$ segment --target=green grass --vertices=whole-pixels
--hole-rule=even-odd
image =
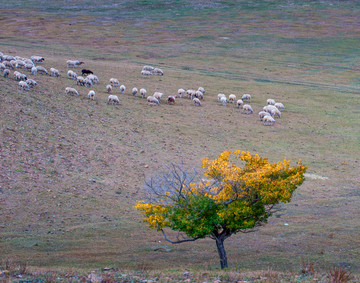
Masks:
[[[359,273],[360,243],[357,236],[359,228],[359,156],[360,149],[357,65],[360,54],[356,48],[359,36],[357,26],[360,7],[356,1],[336,2],[242,1],[221,1],[207,5],[199,1],[159,1],[150,8],[145,1],[125,1],[113,10],[108,1],[80,10],[72,9],[85,3],[75,0],[67,7],[58,6],[60,2],[12,1],[5,4],[2,9],[12,9],[0,16],[1,32],[0,51],[14,55],[29,56],[37,54],[46,57],[45,68],[56,67],[64,75],[58,79],[36,75],[39,86],[28,92],[21,92],[13,80],[0,77],[0,179],[0,248],[3,257],[26,262],[33,266],[51,268],[100,268],[107,264],[126,269],[168,270],[193,268],[201,270],[218,268],[218,260],[214,243],[208,240],[172,247],[169,253],[153,252],[151,246],[164,244],[161,234],[146,228],[132,206],[143,197],[142,188],[145,177],[160,171],[163,165],[182,162],[190,168],[200,166],[201,157],[214,157],[226,149],[243,149],[266,156],[272,161],[281,160],[285,156],[294,163],[301,157],[311,173],[330,178],[326,180],[308,179],[295,194],[292,203],[283,206],[280,218],[274,217],[254,234],[236,235],[225,242],[229,257],[229,264],[233,270],[274,270],[285,272],[298,269],[302,260],[315,261],[322,271],[343,262],[348,263],[352,272]],[[245,116],[232,106],[221,107],[215,97],[220,93],[252,93],[252,106],[257,113],[270,97],[283,102],[287,109],[274,127],[263,127],[256,114]],[[204,86],[207,91],[203,108],[195,108],[187,99],[179,99],[173,107],[165,104],[149,108],[144,101],[129,94],[133,86],[146,88],[149,94],[159,90],[172,95],[181,87],[187,89]],[[78,86],[80,97],[65,97],[64,88],[73,84],[65,75],[67,70],[65,60],[77,57],[85,61],[85,67],[95,71],[101,82],[94,87],[98,97],[95,102],[88,101],[86,95],[89,90]],[[127,87],[127,95],[120,96],[121,104],[114,107],[106,105],[105,85],[110,77],[118,77]],[[145,64],[161,67],[165,73],[163,78],[140,79],[140,69]],[[25,22],[16,21],[10,11],[16,11]]]

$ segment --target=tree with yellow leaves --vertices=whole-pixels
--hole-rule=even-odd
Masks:
[[[306,167],[302,165],[301,160],[294,167],[290,166],[290,161],[286,160],[276,163],[270,163],[267,158],[262,158],[256,154],[252,155],[248,152],[238,150],[234,152],[226,151],[220,154],[217,159],[202,159],[202,166],[205,170],[205,179],[197,180],[197,172],[190,174],[179,166],[173,165],[169,168],[169,172],[160,176],[155,177],[146,182],[148,192],[147,201],[138,201],[135,208],[144,215],[144,221],[150,227],[162,232],[166,240],[174,244],[191,241],[207,237],[215,239],[222,269],[228,267],[226,254],[224,246],[224,240],[239,232],[246,233],[265,223],[275,210],[276,204],[290,202],[294,190],[303,183]],[[180,233],[176,241],[169,240],[165,233],[164,228],[169,228]]]

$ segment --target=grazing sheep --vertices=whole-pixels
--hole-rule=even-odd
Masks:
[[[241,113],[247,114],[251,114],[253,113],[253,109],[252,108],[249,104],[245,104],[244,106],[243,104],[243,112]]]
[[[276,117],[281,118],[281,114],[280,110],[276,108],[277,109],[272,109],[270,113],[271,115],[271,116],[275,118]]]
[[[27,76],[26,75],[16,71],[14,73],[14,78],[19,81],[25,81],[27,80]]]
[[[263,119],[265,116],[269,116],[271,114],[265,111],[260,111],[259,114],[260,121],[263,121]]]
[[[16,60],[16,58],[10,55],[3,55],[3,60],[5,61],[9,61]]]
[[[163,71],[159,68],[155,68],[154,70],[154,74],[156,75],[163,76],[164,75]]]
[[[28,59],[25,59],[23,60],[25,64],[29,64],[35,66],[35,65],[32,60]]]
[[[17,60],[16,63],[15,67],[18,68],[26,67],[25,66],[25,62],[21,60]]]
[[[5,61],[2,63],[6,66],[5,67],[13,70],[15,67],[12,62],[11,64],[11,61]]]
[[[178,97],[180,98],[185,94],[185,90],[181,88],[178,90]]]
[[[112,78],[109,80],[111,85],[115,87],[121,86],[120,85],[120,84],[118,80],[119,79],[113,78]]]
[[[187,97],[191,99],[193,99],[195,96],[196,91],[191,89],[190,89],[186,91]]]
[[[120,103],[120,101],[117,95],[109,95],[108,100],[108,104],[113,104],[111,105],[118,104]]]
[[[237,108],[241,109],[242,108],[244,103],[243,100],[242,101],[241,99],[237,100],[237,104],[236,102]]]
[[[281,111],[285,109],[284,105],[281,103],[275,103],[275,105],[273,105]]]
[[[236,100],[236,95],[234,94],[230,94],[229,97],[229,102],[233,103],[234,104]]]
[[[10,74],[10,70],[9,69],[5,69],[4,68],[3,73],[4,78],[8,78]]]
[[[138,90],[135,86],[132,90],[132,95],[135,96],[136,96],[137,92],[138,94]]]
[[[0,64],[0,70],[2,70],[6,69],[6,68],[5,64],[1,63]]]
[[[34,65],[31,69],[31,74],[33,75],[37,75],[38,73],[37,69]]]
[[[36,68],[38,73],[45,74],[46,74],[47,76],[48,72],[45,68],[41,66],[37,66]]]
[[[224,96],[220,98],[220,101],[223,105],[224,106],[228,105],[227,104],[227,100],[226,96]]]
[[[65,92],[66,94],[75,95],[79,96],[79,92],[75,89],[70,87],[66,87]]]
[[[270,105],[275,105],[275,100],[273,99],[267,99],[267,104]]]
[[[99,83],[99,80],[97,76],[92,74],[89,75],[85,78],[87,78],[93,82],[91,83],[97,83],[95,84]]]
[[[221,97],[225,97],[226,99],[226,95],[221,93],[219,93],[218,95],[218,99],[220,102],[221,98]]]
[[[245,103],[245,101],[250,102],[251,100],[251,95],[249,94],[243,94],[242,99]]]
[[[106,89],[109,94],[112,90],[112,86],[110,84],[106,86]]]
[[[202,106],[201,102],[198,98],[194,98],[193,101],[194,101],[194,105],[197,106]]]
[[[95,98],[95,92],[96,91],[93,90],[89,91],[88,96],[89,99],[94,100]]]
[[[82,69],[81,73],[82,71],[82,76],[92,74],[94,73],[90,70],[86,69]]]
[[[84,86],[86,82],[85,83],[85,78],[81,76],[78,76],[77,79],[77,85]]]
[[[20,87],[24,90],[29,90],[30,88],[28,84],[24,81],[20,81],[19,84]]]
[[[168,104],[172,105],[175,104],[175,96],[168,96],[167,100]]]
[[[277,109],[275,106],[271,105],[267,105],[263,107],[263,111],[265,111],[271,114],[271,112],[273,109]]]
[[[154,71],[155,68],[151,66],[144,66],[142,70],[145,71],[149,71],[150,72]]]
[[[58,70],[54,68],[50,68],[50,76],[57,77],[61,76],[60,75],[59,71]]]
[[[31,79],[27,79],[26,82],[30,87],[36,86],[37,84],[37,82],[35,80]]]
[[[123,84],[122,86],[121,84],[120,89],[121,94],[124,94],[126,90],[126,88]]]
[[[265,126],[271,126],[275,124],[275,119],[269,115],[267,115],[263,117],[263,121]]]
[[[86,87],[90,87],[93,86],[93,81],[87,77],[84,79],[84,84]]]
[[[152,96],[148,96],[147,99],[148,106],[149,105],[159,105],[160,102],[159,101],[156,97]]]
[[[145,98],[146,97],[146,93],[147,93],[146,89],[142,88],[140,90],[140,94],[142,98]]]
[[[200,90],[203,94],[204,96],[205,94],[205,89],[203,87],[199,87],[198,90],[199,92]]]
[[[197,98],[202,100],[204,97],[202,92],[200,91],[196,91],[194,96]]]
[[[45,59],[43,57],[39,56],[31,56],[31,58],[30,58],[33,63],[42,63]]]
[[[154,92],[153,97],[159,100],[159,102],[164,94],[159,92]]]
[[[84,62],[76,60],[67,60],[67,66],[68,68],[72,67],[76,68],[82,64],[84,64]]]
[[[152,72],[146,70],[142,70],[141,72],[142,78],[149,77],[147,76],[152,76]]]
[[[77,74],[73,71],[71,70],[70,69],[67,73],[68,78],[70,79],[77,80]]]
[[[25,63],[24,67],[26,67],[24,68],[31,71],[31,69],[35,66],[32,64]]]

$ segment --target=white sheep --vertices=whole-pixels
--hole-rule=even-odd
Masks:
[[[153,97],[159,100],[159,102],[164,94],[160,92],[154,92]]]
[[[6,66],[5,67],[13,70],[15,67],[13,63],[10,62],[12,61],[5,61],[2,63]]]
[[[75,95],[79,96],[79,92],[75,89],[70,87],[66,87],[65,92],[66,94]]]
[[[148,95],[147,100],[148,105],[159,105],[159,103],[160,103],[158,99],[153,96],[149,96]]]
[[[221,98],[221,97],[225,97],[226,99],[226,95],[222,93],[219,93],[218,95],[218,99],[220,102]]]
[[[15,67],[18,68],[25,67],[25,62],[21,60],[17,60],[16,63]]]
[[[242,108],[244,103],[242,99],[238,99],[240,100],[237,100],[236,107],[237,105],[237,108],[241,109]]]
[[[204,96],[205,94],[205,89],[203,87],[199,87],[198,90],[199,92],[200,90],[203,94]]]
[[[278,108],[274,107],[276,106],[271,105],[267,105],[263,107],[263,111],[265,111],[271,114],[271,111]]]
[[[193,101],[194,101],[194,105],[197,106],[202,106],[201,102],[198,98],[194,98]]]
[[[281,111],[285,109],[284,105],[283,104],[278,102],[277,104],[276,102],[274,106],[280,110]]]
[[[144,98],[146,97],[146,93],[147,93],[146,89],[142,88],[141,88],[139,92],[140,92],[141,97]]]
[[[275,124],[275,119],[269,115],[267,115],[263,117],[263,121],[265,126],[270,126]]]
[[[138,94],[138,90],[135,86],[132,90],[132,95],[135,96],[136,96],[137,92]]]
[[[4,78],[8,78],[10,74],[10,70],[9,69],[5,69],[4,68],[3,73]]]
[[[77,85],[84,86],[86,82],[84,77],[82,76],[78,76],[77,79]]]
[[[58,70],[54,68],[50,68],[50,76],[57,77],[61,76],[60,75],[59,71]]]
[[[111,105],[115,104],[119,104],[120,102],[120,101],[117,95],[109,95],[108,100],[108,104],[113,104]]]
[[[144,66],[142,70],[145,71],[150,71],[150,72],[154,71],[155,68],[151,66]]]
[[[251,100],[251,95],[249,94],[243,94],[242,99],[245,103],[245,101],[250,102]]]
[[[25,81],[27,80],[27,76],[26,75],[16,71],[14,73],[14,78],[19,81]]]
[[[112,90],[112,86],[110,84],[106,86],[106,89],[109,94]]]
[[[243,104],[243,112],[241,113],[247,114],[251,114],[253,113],[253,109],[252,108],[249,104],[245,104],[244,106]]]
[[[236,100],[236,95],[234,94],[230,94],[229,97],[229,102],[233,103],[234,104]]]
[[[77,60],[67,60],[67,66],[68,68],[72,67],[76,68],[82,64],[84,64],[84,62]]]
[[[178,97],[180,98],[185,94],[185,90],[181,88],[179,89],[178,90]]]
[[[89,99],[94,100],[95,98],[95,92],[96,91],[93,90],[89,91],[88,96]]]
[[[204,97],[203,93],[202,92],[198,90],[198,91],[195,92],[195,97],[202,100]]]
[[[271,116],[275,118],[276,117],[281,118],[281,114],[280,110],[276,108],[277,109],[272,109],[270,113],[271,115]]]
[[[24,81],[20,81],[19,84],[20,87],[24,90],[29,90],[30,88],[28,84]]]
[[[35,80],[31,79],[27,79],[26,82],[30,87],[36,86],[37,84],[37,82]]]
[[[0,53],[0,61],[4,60],[3,59],[4,54],[1,52]]]
[[[0,64],[0,70],[2,70],[6,69],[6,68],[5,64],[1,63]]]
[[[97,76],[93,74],[89,74],[86,78],[87,78],[93,82],[91,83],[97,83],[95,84],[99,83],[99,80]]]
[[[31,69],[31,74],[33,75],[37,75],[38,73],[37,69],[34,65]]]
[[[273,99],[267,99],[267,104],[270,105],[275,105],[275,100]]]
[[[196,91],[191,89],[190,89],[186,91],[187,97],[191,99],[193,99],[195,96]]]
[[[68,78],[70,79],[77,80],[77,74],[73,71],[71,70],[70,69],[67,73]]]
[[[37,66],[36,69],[38,73],[44,74],[48,74],[48,72],[45,68],[41,66]]]
[[[84,79],[84,84],[86,87],[90,87],[93,86],[93,81],[87,77]]]
[[[121,85],[120,88],[121,95],[122,94],[124,94],[126,89],[125,85]]]
[[[9,55],[3,55],[3,60],[6,61],[10,61],[15,60],[17,59],[13,56]]]
[[[39,56],[31,56],[31,58],[30,58],[32,62],[37,63],[42,63],[45,59],[43,57]]]
[[[152,72],[151,71],[143,70],[141,72],[142,78],[143,78],[147,77],[152,76]]]
[[[265,111],[261,111],[257,114],[259,114],[260,121],[263,121],[263,119],[265,116],[269,116],[271,114]]]
[[[115,87],[121,86],[120,85],[119,80],[115,78],[112,78],[109,80],[111,85]]]
[[[31,69],[35,66],[32,64],[25,63],[24,67],[26,67],[24,68],[31,71]]]
[[[223,105],[224,106],[228,105],[227,104],[227,100],[226,96],[222,96],[220,99],[220,101]]]
[[[154,70],[154,74],[156,75],[163,76],[164,75],[163,71],[159,68],[155,68]]]

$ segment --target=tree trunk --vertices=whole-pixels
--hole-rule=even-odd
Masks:
[[[220,259],[221,270],[228,267],[227,260],[226,252],[224,246],[224,240],[221,236],[220,238],[217,238],[216,241],[217,248]]]

